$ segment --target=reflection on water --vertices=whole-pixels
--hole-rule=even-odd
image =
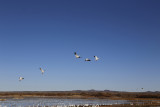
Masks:
[[[129,102],[125,100],[116,100],[100,99],[66,99],[50,98],[32,98],[16,99],[11,99],[11,98],[4,101],[0,101],[0,107],[16,107],[21,106],[25,107],[34,106],[50,106],[48,107],[55,106],[64,107],[68,106],[81,105],[85,106],[92,105],[104,105],[119,104],[125,104]]]

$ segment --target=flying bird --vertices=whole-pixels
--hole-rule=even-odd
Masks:
[[[79,54],[78,56],[76,52],[74,52],[74,53],[75,57],[77,58],[81,58]]]
[[[85,61],[92,61],[90,59],[86,58]]]
[[[94,56],[96,62],[97,61],[100,59],[96,56]]]
[[[19,77],[19,81],[22,81],[24,78],[23,77]]]
[[[45,71],[41,68],[40,69],[42,74],[42,76]]]

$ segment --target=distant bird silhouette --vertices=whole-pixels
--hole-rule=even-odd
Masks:
[[[19,81],[22,81],[24,78],[23,77],[19,77]]]
[[[41,68],[40,69],[42,74],[42,76],[45,71]]]
[[[74,52],[74,53],[75,57],[77,58],[81,58],[79,54],[78,56],[76,52]]]
[[[94,56],[96,62],[97,61],[100,59],[96,56]]]
[[[90,59],[86,58],[85,61],[92,61]]]

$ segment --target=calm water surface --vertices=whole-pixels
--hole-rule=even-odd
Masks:
[[[64,107],[68,106],[81,105],[86,105],[84,106],[91,105],[104,105],[119,104],[124,104],[129,103],[128,101],[124,100],[116,100],[100,99],[66,99],[50,98],[32,98],[16,99],[9,98],[5,101],[0,101],[0,107],[16,107],[21,106],[25,107],[32,106],[55,106]]]

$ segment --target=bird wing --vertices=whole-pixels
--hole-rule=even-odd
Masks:
[[[44,71],[41,67],[41,72],[45,72]]]
[[[96,56],[94,56],[96,61],[97,60],[100,59]]]

